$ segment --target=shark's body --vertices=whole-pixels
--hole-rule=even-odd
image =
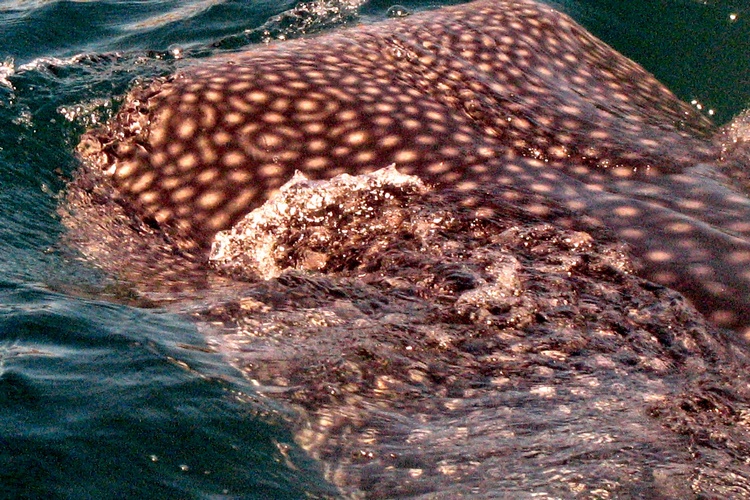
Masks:
[[[80,151],[108,173],[123,203],[144,219],[153,221],[185,249],[207,249],[217,231],[229,228],[299,170],[314,179],[375,170],[392,164],[431,183],[466,191],[483,185],[504,184],[541,194],[597,220],[631,244],[643,263],[643,276],[678,289],[718,325],[750,329],[750,199],[698,171],[719,158],[709,139],[710,123],[688,105],[680,101],[643,69],[602,43],[563,14],[535,2],[522,0],[485,0],[307,39],[281,43],[203,61],[149,87],[135,90],[107,128],[85,135]]]

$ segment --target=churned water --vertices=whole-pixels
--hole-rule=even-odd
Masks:
[[[324,480],[321,466],[297,447],[286,422],[294,418],[287,407],[254,397],[253,387],[218,354],[205,347],[205,340],[190,320],[126,296],[95,268],[71,258],[58,245],[63,229],[57,217],[58,195],[77,163],[73,151],[83,130],[109,117],[133,83],[170,73],[177,61],[203,57],[252,45],[386,18],[393,2],[374,0],[355,6],[332,0],[319,0],[306,3],[258,1],[16,1],[0,1],[0,270],[0,498],[297,498],[333,495],[335,490]],[[644,65],[684,100],[693,102],[720,124],[750,105],[750,8],[742,1],[630,1],[563,0],[554,3],[620,51]],[[406,11],[438,6],[441,2],[399,1]]]

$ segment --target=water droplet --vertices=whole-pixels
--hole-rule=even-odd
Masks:
[[[175,59],[179,59],[183,57],[184,52],[183,48],[179,46],[174,45],[169,47],[169,52]]]
[[[387,17],[392,18],[401,18],[409,16],[411,13],[406,7],[399,5],[393,5],[388,9],[386,13]]]

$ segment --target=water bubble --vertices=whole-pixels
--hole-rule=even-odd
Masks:
[[[399,5],[392,5],[386,12],[387,17],[392,18],[401,18],[409,16],[411,13],[406,7]]]
[[[184,49],[182,47],[175,45],[173,45],[168,48],[170,54],[171,54],[174,59],[180,59],[182,58],[184,53]]]

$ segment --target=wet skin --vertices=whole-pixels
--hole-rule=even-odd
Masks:
[[[135,89],[107,127],[85,134],[80,147],[81,155],[107,172],[124,204],[171,235],[184,250],[206,249],[217,231],[229,228],[301,169],[311,179],[372,171],[394,163],[400,172],[416,174],[432,184],[467,191],[482,185],[504,184],[539,193],[600,222],[630,244],[642,263],[641,275],[681,291],[716,324],[737,329],[750,339],[750,199],[713,177],[718,155],[710,141],[711,123],[675,97],[644,70],[592,36],[566,16],[546,6],[521,0],[475,2],[307,39],[262,46],[245,52],[203,60],[150,87]]]

